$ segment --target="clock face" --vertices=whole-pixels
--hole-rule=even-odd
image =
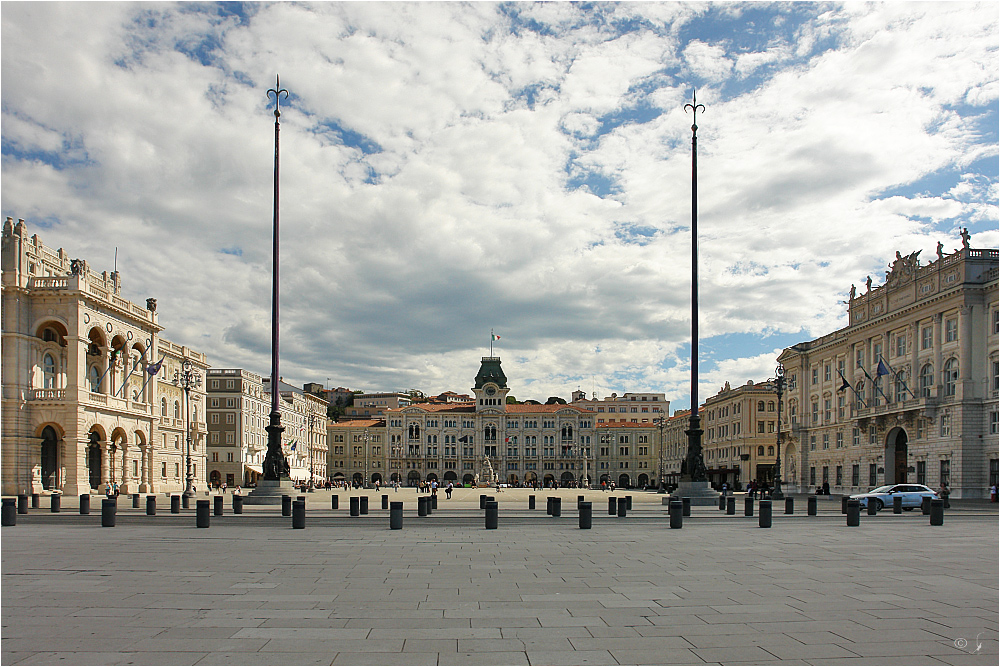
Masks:
[[[496,393],[496,387],[492,385],[487,385],[485,388],[485,392],[487,396],[494,396]]]

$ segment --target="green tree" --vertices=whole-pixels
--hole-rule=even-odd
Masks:
[[[566,400],[556,396],[552,396],[547,399],[545,405],[563,404],[563,405],[567,404]]]

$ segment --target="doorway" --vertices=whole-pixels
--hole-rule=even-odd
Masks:
[[[886,439],[885,458],[885,484],[902,484],[907,483],[908,469],[908,437],[905,430],[899,426],[889,432]]]
[[[50,490],[56,488],[57,483],[56,474],[58,463],[58,439],[55,431],[51,426],[47,426],[42,433],[41,456],[41,472],[43,489]]]

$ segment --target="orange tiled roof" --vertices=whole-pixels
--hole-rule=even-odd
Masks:
[[[378,427],[385,427],[385,419],[348,419],[340,422],[329,423],[328,427],[339,428],[355,428]]]

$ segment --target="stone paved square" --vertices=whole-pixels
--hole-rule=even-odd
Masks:
[[[100,528],[100,516],[24,517],[2,532],[2,661],[4,665],[75,664],[447,665],[728,664],[994,665],[998,662],[998,534],[996,510],[952,511],[942,527],[932,527],[919,512],[863,518],[860,528],[847,528],[840,513],[775,518],[772,529],[759,529],[756,518],[729,517],[698,508],[680,530],[671,530],[658,504],[639,505],[633,519],[600,518],[589,531],[578,529],[577,516],[524,515],[509,496],[498,530],[485,530],[477,510],[454,507],[430,520],[407,513],[403,530],[389,531],[387,514],[352,519],[312,515],[304,531],[265,513],[214,517],[210,529],[196,529],[193,515],[148,518],[127,514],[116,528]]]

